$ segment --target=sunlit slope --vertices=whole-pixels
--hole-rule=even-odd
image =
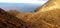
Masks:
[[[33,14],[34,16],[31,17],[31,19],[32,21],[36,19],[34,18],[37,17],[38,13],[40,16],[40,13],[44,12],[45,14],[47,11],[51,11],[54,12],[51,10],[56,10],[60,9],[60,0],[49,0],[49,1],[39,8],[38,11]],[[33,17],[34,19],[32,20]],[[40,18],[39,16],[38,18]],[[57,10],[57,12],[58,12],[58,11]],[[47,15],[46,14],[46,16],[47,16]]]
[[[54,10],[43,12],[42,12],[39,14],[37,14],[32,17],[34,19],[32,19],[28,22],[31,22],[32,27],[31,25],[31,27],[38,28],[42,27],[40,28],[57,28],[55,27],[60,28],[60,9],[56,9],[58,10]]]
[[[34,16],[31,17],[29,23],[30,21],[32,26],[30,27],[37,28],[60,28],[60,0],[51,0],[46,3],[41,7],[40,8],[34,15]]]
[[[60,0],[50,0],[42,6],[38,9],[37,8],[38,11],[36,12],[42,12],[52,10],[56,9],[60,9]]]

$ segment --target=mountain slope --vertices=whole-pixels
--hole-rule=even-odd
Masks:
[[[24,23],[20,18],[20,20],[17,18],[4,11],[4,10],[0,8],[0,28],[28,28],[26,25],[25,21]]]
[[[26,19],[24,21],[27,20],[27,22],[26,23],[28,23],[30,26],[29,28],[60,28],[60,0],[51,0],[44,4],[43,6],[40,7],[37,12],[35,12],[31,14],[25,14],[23,13],[23,15],[24,17],[22,17],[22,18]],[[20,15],[17,15],[18,16],[18,18],[21,18],[21,17],[19,17]],[[29,16],[29,17],[26,18],[26,16]],[[28,18],[29,20],[27,20]],[[29,15],[30,15],[30,16]]]

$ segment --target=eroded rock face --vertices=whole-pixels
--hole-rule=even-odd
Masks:
[[[17,18],[4,11],[4,10],[0,8],[0,28],[28,28],[26,23],[21,20],[20,20]]]

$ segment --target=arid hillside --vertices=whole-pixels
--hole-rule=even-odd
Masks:
[[[38,8],[36,12],[32,13],[31,12],[27,13],[28,12],[24,13],[20,13],[15,16],[20,19],[21,19],[25,22],[31,26],[28,28],[60,28],[60,0],[50,0],[42,6]]]
[[[49,1],[44,4],[44,5],[37,9],[38,11],[36,12],[40,11],[38,12],[43,12],[56,9],[60,9],[60,0],[49,0]]]
[[[34,28],[60,28],[60,4],[59,4],[60,3],[60,0],[51,0],[46,3],[42,7],[40,7],[40,9],[39,8],[37,12],[33,14],[34,16],[33,16],[32,18],[30,18],[31,19],[30,22],[32,22],[31,24],[32,26],[34,25],[35,26]],[[32,19],[33,17],[36,17],[36,18]],[[32,21],[34,21],[33,23]],[[31,21],[31,20],[33,20]]]

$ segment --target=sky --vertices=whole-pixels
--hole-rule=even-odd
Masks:
[[[26,12],[33,11],[37,8],[41,6],[49,0],[0,0],[0,8],[3,8],[5,10],[15,9],[19,11]]]
[[[0,0],[0,2],[9,3],[37,3],[35,4],[39,3],[43,3],[49,0]]]

